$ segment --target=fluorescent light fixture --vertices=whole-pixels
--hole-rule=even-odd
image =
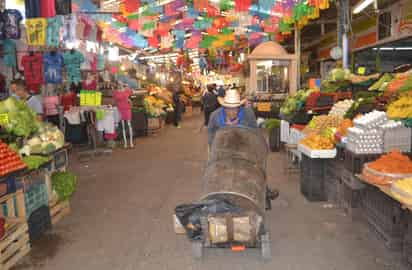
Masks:
[[[376,48],[377,47],[373,48],[373,50],[388,51],[394,51],[392,50],[401,51],[407,51],[412,50],[412,47],[384,47]]]
[[[357,4],[356,4],[353,10],[353,13],[356,14],[360,13],[361,12],[370,5],[376,1],[377,0],[362,0]]]

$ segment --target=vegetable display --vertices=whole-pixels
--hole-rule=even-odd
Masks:
[[[403,96],[402,96],[397,100],[388,105],[387,111],[388,117],[394,119],[401,119],[412,118],[412,97],[407,95]]]
[[[27,106],[22,102],[17,100],[13,97],[9,97],[9,98],[1,102],[0,103],[0,114],[7,114],[8,118],[8,124],[4,125],[6,132],[16,136],[27,137],[31,134],[37,131],[39,127],[39,122],[36,113],[34,112]]]
[[[319,134],[324,130],[325,130],[329,128],[336,128],[339,126],[343,119],[341,117],[332,115],[322,115],[320,116],[315,116],[305,128],[303,131],[304,134],[310,134],[314,133],[315,134]]]
[[[371,86],[370,86],[368,90],[371,91],[385,91],[386,88],[389,82],[392,81],[393,77],[393,75],[388,73],[385,73],[382,77]]]
[[[404,155],[399,151],[391,151],[390,153],[382,155],[379,159],[375,161],[368,164],[368,167],[377,171],[385,173],[402,174],[412,174],[412,162],[408,156]]]
[[[335,103],[331,110],[330,109],[329,115],[333,115],[342,117],[343,118],[346,113],[351,107],[354,102],[355,101],[351,100],[348,99],[346,100]]]
[[[35,155],[31,155],[33,156],[25,156],[22,158],[24,163],[26,164],[28,169],[30,170],[37,169],[44,164],[50,161],[50,158],[48,157],[41,156]]]
[[[283,115],[288,116],[302,108],[307,98],[312,91],[310,90],[298,90],[296,94],[289,96],[288,97],[282,105],[280,109],[280,111]]]
[[[20,151],[20,154],[28,156],[32,154],[41,154],[46,155],[51,153],[64,146],[64,136],[62,132],[56,127],[52,125],[48,124],[42,124],[37,134],[33,137],[27,141],[27,142]]]
[[[300,141],[300,144],[302,144],[314,150],[323,150],[332,149],[334,148],[334,144],[332,140],[330,138],[326,137],[316,134],[313,134],[309,135]]]
[[[163,109],[165,106],[165,102],[161,99],[159,99],[153,96],[149,96],[144,99],[144,106],[147,114],[151,117],[158,117],[164,114],[165,114],[165,111]]]
[[[69,172],[56,172],[52,174],[52,187],[56,192],[60,201],[64,201],[69,199],[76,189],[77,179],[76,175],[73,174]]]
[[[13,172],[15,172],[20,170],[26,168],[26,164],[25,164],[17,153],[9,148],[8,145],[0,141],[0,176],[4,176]]]

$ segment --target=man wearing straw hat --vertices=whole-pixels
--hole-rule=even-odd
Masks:
[[[229,89],[231,90],[227,90],[224,97],[219,97],[218,100],[222,107],[214,111],[210,117],[208,128],[208,139],[209,147],[212,143],[218,129],[227,126],[241,126],[253,128],[257,128],[256,118],[253,111],[249,108],[244,107],[246,99],[242,100],[238,91],[234,89]]]

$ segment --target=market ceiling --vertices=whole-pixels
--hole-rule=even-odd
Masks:
[[[320,10],[329,8],[329,0],[255,0],[195,0],[104,0],[99,7],[91,0],[74,0],[74,9],[78,12],[82,12],[96,21],[103,31],[105,40],[119,45],[125,48],[152,53],[164,53],[181,49],[186,50],[193,50],[211,48],[224,49],[236,47],[241,39],[248,41],[249,45],[255,45],[270,39],[279,40],[292,32],[293,24],[303,27],[312,19],[319,18]]]

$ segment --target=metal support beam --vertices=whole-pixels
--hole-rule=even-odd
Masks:
[[[294,38],[295,42],[294,46],[296,58],[296,62],[297,68],[296,66],[297,85],[297,89],[300,89],[301,81],[301,37],[300,32],[301,32],[297,25],[295,23]]]
[[[349,38],[348,38],[350,23],[350,5],[349,0],[340,0],[337,2],[338,6],[338,46],[342,48],[342,67],[345,68],[349,68]]]

